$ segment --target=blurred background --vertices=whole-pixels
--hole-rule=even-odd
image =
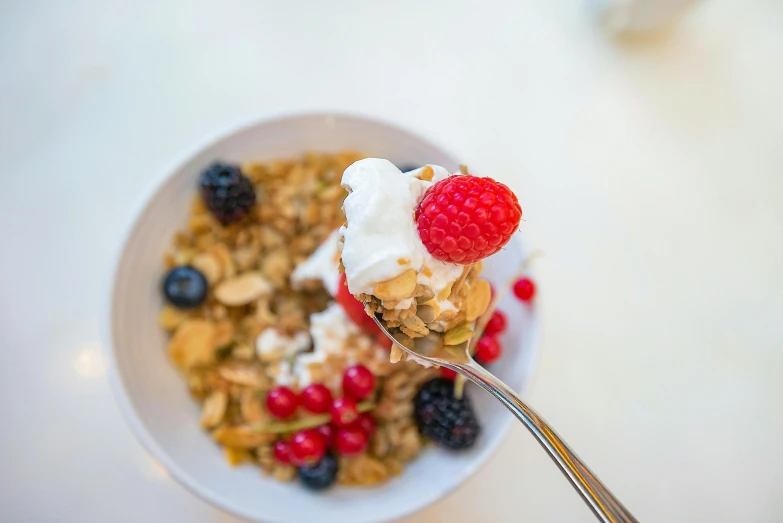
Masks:
[[[617,34],[617,30],[642,28],[629,11],[617,15],[610,0],[429,1],[365,2],[279,2],[254,0],[133,2],[118,0],[0,0],[0,325],[2,408],[0,519],[7,521],[236,521],[181,489],[137,444],[115,406],[108,387],[100,331],[111,262],[134,204],[173,159],[210,134],[256,117],[293,111],[336,110],[377,116],[408,128],[456,152],[466,163],[513,186],[525,210],[524,232],[530,244],[546,253],[535,265],[544,320],[541,363],[528,397],[641,521],[783,522],[783,456],[779,442],[783,426],[783,20],[783,4],[773,0],[702,0],[654,35]],[[405,521],[410,523],[488,521],[593,521],[593,517],[526,431],[517,425],[490,463],[454,494]]]

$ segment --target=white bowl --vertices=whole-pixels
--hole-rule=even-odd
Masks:
[[[183,227],[200,172],[213,160],[246,161],[298,155],[308,150],[336,151],[347,147],[400,164],[438,163],[454,171],[459,167],[457,159],[427,141],[398,128],[366,118],[329,114],[311,114],[268,120],[243,127],[201,147],[172,169],[144,202],[132,222],[116,264],[105,331],[116,398],[126,419],[143,445],[182,485],[217,507],[247,519],[277,523],[307,522],[334,523],[380,522],[399,518],[422,508],[447,494],[472,474],[488,459],[498,446],[514,419],[498,401],[474,387],[470,392],[484,431],[479,443],[470,452],[455,454],[429,447],[395,479],[377,488],[334,488],[325,493],[313,493],[296,484],[287,484],[263,477],[255,466],[229,468],[220,450],[198,426],[199,408],[189,395],[184,381],[167,359],[165,351],[166,336],[157,324],[157,315],[162,305],[160,283],[163,271],[162,256],[176,230]],[[508,298],[502,306],[511,320],[504,338],[505,356],[493,369],[505,382],[520,391],[529,381],[536,361],[536,319],[533,311]],[[486,263],[485,275],[501,288],[524,255],[521,242],[514,242]]]

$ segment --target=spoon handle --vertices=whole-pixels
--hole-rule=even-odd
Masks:
[[[517,393],[473,360],[467,363],[452,363],[454,368],[500,400],[530,431],[579,493],[599,520],[605,523],[638,523],[638,521],[589,469],[538,413],[527,405]]]

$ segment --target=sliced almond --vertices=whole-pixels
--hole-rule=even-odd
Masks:
[[[443,301],[447,299],[448,299],[452,292],[452,288],[454,284],[454,282],[450,282],[438,293],[437,297],[438,301]]]
[[[214,256],[220,264],[223,278],[233,278],[236,274],[236,268],[233,261],[230,250],[228,248],[223,242],[213,245],[209,252]]]
[[[489,305],[491,298],[491,288],[489,282],[482,280],[475,280],[470,286],[470,290],[466,300],[465,312],[466,314],[466,321],[470,322],[474,321],[484,313]]]
[[[210,429],[216,426],[222,421],[228,406],[228,395],[225,391],[216,390],[209,395],[204,402],[202,409],[201,424],[202,428]]]
[[[394,278],[376,284],[373,290],[373,294],[380,299],[384,301],[394,301],[401,300],[412,297],[416,287],[416,280],[417,274],[414,269],[409,269]]]
[[[244,420],[247,422],[255,424],[261,424],[266,423],[270,420],[270,416],[263,403],[259,397],[257,391],[250,389],[245,389],[242,393],[240,400],[240,411]]]
[[[252,269],[257,266],[260,256],[260,244],[254,243],[236,250],[235,251],[233,257],[236,264],[240,270],[245,271]]]
[[[179,368],[187,370],[197,365],[203,365],[211,363],[214,357],[215,347],[213,342],[215,333],[215,325],[207,320],[187,320],[180,325],[169,342],[168,347],[168,355]]]
[[[231,355],[235,359],[246,361],[251,361],[255,357],[255,353],[253,349],[250,345],[243,343],[238,343],[232,348]]]
[[[160,326],[169,331],[175,330],[180,325],[189,317],[188,313],[180,309],[167,305],[161,311],[158,317],[158,322]]]
[[[279,248],[269,253],[261,259],[261,272],[276,288],[283,288],[286,284],[292,268],[290,257],[286,248]]]
[[[196,256],[191,264],[202,273],[211,286],[220,281],[220,279],[223,274],[223,270],[221,269],[220,262],[215,255],[209,252],[203,252],[197,255]]]
[[[460,276],[453,284],[451,288],[451,291],[450,295],[454,295],[459,294],[461,288],[465,282],[470,272],[470,266],[463,266],[462,274]]]
[[[214,440],[221,444],[229,447],[242,448],[253,448],[272,443],[278,436],[273,433],[256,431],[252,427],[245,425],[237,426],[221,426],[212,432],[212,436]]]
[[[227,381],[235,384],[262,390],[267,390],[271,388],[271,380],[268,378],[263,370],[254,366],[240,365],[225,365],[218,369],[218,375]]]
[[[230,344],[233,339],[234,333],[234,328],[232,322],[228,320],[223,320],[216,323],[213,338],[213,346],[216,348],[221,348]]]
[[[458,312],[459,311],[453,310],[445,310],[447,311],[443,311],[437,316],[437,320],[440,321],[447,322],[452,320],[457,316]]]
[[[230,306],[239,306],[246,305],[259,298],[265,295],[271,294],[273,290],[272,285],[258,272],[254,271],[245,273],[241,275],[224,281],[216,287],[214,293],[216,298],[225,305]]]

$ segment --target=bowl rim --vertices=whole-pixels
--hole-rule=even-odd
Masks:
[[[153,435],[142,421],[128,393],[117,363],[114,340],[114,305],[116,298],[117,277],[127,248],[141,218],[147,211],[157,193],[184,167],[198,154],[224,140],[247,131],[253,127],[291,120],[323,117],[356,120],[401,131],[454,159],[455,157],[450,150],[399,125],[375,116],[343,111],[282,111],[264,113],[220,129],[182,151],[160,171],[137,198],[121,232],[120,241],[112,258],[105,295],[101,324],[101,334],[103,350],[108,362],[107,374],[111,392],[124,420],[137,440],[148,454],[165,468],[169,477],[199,499],[218,509],[248,521],[264,521],[268,523],[290,523],[290,520],[264,518],[259,520],[257,515],[248,512],[202,484],[180,468],[160,446]],[[515,419],[510,414],[500,421],[496,436],[479,450],[461,475],[449,477],[440,489],[427,498],[402,510],[367,521],[383,523],[409,516],[431,505],[451,493],[486,465],[508,435]],[[540,328],[541,302],[539,297],[532,307],[531,351],[528,370],[519,377],[520,383],[508,383],[524,397],[531,391],[541,358]],[[521,238],[515,234],[511,241],[523,243]]]

